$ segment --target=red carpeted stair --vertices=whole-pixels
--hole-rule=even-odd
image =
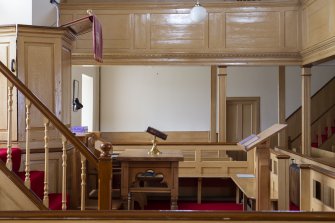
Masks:
[[[328,131],[329,131],[328,127],[325,127],[324,132],[320,135],[322,136],[316,135],[315,134],[315,139],[313,140],[316,140],[311,143],[312,148],[313,147],[318,148],[328,139]],[[335,134],[335,125],[335,121],[331,124],[334,125],[334,126],[331,126],[330,129],[331,135]],[[319,146],[318,141],[319,137],[321,137],[321,143]]]
[[[44,171],[30,171],[31,189],[40,199],[43,199],[44,187]],[[12,148],[12,156],[13,172],[20,177],[23,182],[24,182],[25,176],[25,172],[21,172],[19,171],[21,162],[21,150],[18,148]],[[62,198],[61,194],[53,193],[54,194],[49,194],[49,208],[53,210],[61,210],[62,206],[61,202]],[[5,163],[6,163],[7,157],[7,150],[5,147],[4,149],[0,148],[0,160],[1,160]],[[69,203],[69,198],[67,195],[67,203]]]

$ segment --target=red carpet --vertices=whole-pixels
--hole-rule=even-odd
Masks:
[[[44,187],[44,171],[30,171],[31,189],[41,200],[43,199]],[[12,156],[13,170],[21,179],[24,183],[25,177],[25,172],[17,172],[20,168],[21,160],[21,150],[18,148],[12,148]],[[61,194],[49,194],[49,208],[53,210],[61,210]],[[7,157],[7,149],[5,148],[0,148],[0,160],[1,160],[5,163],[6,163]],[[69,198],[67,195],[67,204],[69,204]]]
[[[19,170],[21,161],[21,150],[18,148],[12,148],[12,157],[13,171],[16,172]],[[6,163],[7,157],[7,149],[5,148],[1,148],[0,151],[0,159],[5,163]]]
[[[231,202],[204,202],[200,204],[197,204],[197,202],[183,201],[179,201],[178,204],[178,210],[215,210],[236,211],[241,211],[243,210],[243,206],[242,204],[238,204]],[[168,201],[148,201],[148,205],[145,208],[145,210],[170,210],[170,202]]]
[[[298,205],[297,207],[294,203],[290,203],[290,211],[300,211],[300,209]]]

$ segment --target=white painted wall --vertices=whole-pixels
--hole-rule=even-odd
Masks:
[[[85,74],[82,74],[82,93],[81,91],[82,99],[82,104],[85,105],[81,110],[82,117],[81,120],[81,125],[83,126],[87,126],[89,132],[93,131],[94,115],[93,116],[94,105],[94,101],[93,96],[94,96],[93,92],[94,90],[93,77]]]
[[[277,122],[277,115],[278,111],[277,106],[277,79],[278,67],[228,67],[227,72],[227,97],[260,97],[260,109],[261,121],[260,126],[262,130],[273,124]]]
[[[74,79],[79,81],[80,85],[79,94],[79,99],[82,103],[84,107],[83,109],[89,109],[92,113],[93,111],[93,122],[91,131],[98,131],[99,129],[99,90],[100,92],[99,83],[99,68],[97,67],[88,67],[76,66],[72,66],[72,80],[71,87]],[[82,110],[81,110],[74,112],[72,110],[71,117],[71,126],[75,126],[86,125],[86,121],[88,121],[87,119],[83,120],[85,117],[82,116]],[[90,76],[93,80],[93,91],[90,90],[83,86],[83,75]],[[88,94],[94,94],[91,96],[93,99],[93,105],[91,105],[91,102],[86,102],[86,98],[83,101],[82,92],[87,92],[85,93],[91,92]],[[71,99],[73,93],[71,91]],[[84,104],[86,103],[90,103],[90,105],[88,104]],[[91,120],[91,118],[88,119]]]
[[[210,103],[210,67],[202,66],[185,67],[163,66],[110,66],[102,68],[101,77],[101,131],[105,132],[114,131],[144,131],[149,125],[163,131],[169,131],[208,130],[210,117],[209,109]]]
[[[209,131],[210,105],[210,67],[206,66],[191,67],[185,66],[181,67],[165,66],[107,66],[102,68],[101,85],[101,131],[144,131],[149,124],[163,131]],[[228,67],[227,86],[227,97],[260,97],[261,131],[277,122],[278,116],[277,99],[278,67],[271,66],[267,67]],[[288,116],[301,105],[301,67],[286,67],[286,116]],[[335,66],[319,66],[312,68],[312,95],[335,75]]]
[[[0,0],[0,25],[15,24],[26,24],[31,25],[32,23],[32,1],[34,0],[9,0],[11,1],[5,0]]]
[[[33,25],[44,26],[56,26],[56,8],[51,3],[50,5],[50,0],[32,0],[32,23]]]

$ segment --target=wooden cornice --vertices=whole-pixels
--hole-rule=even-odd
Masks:
[[[335,48],[335,36],[326,40],[302,50],[301,53],[303,60],[303,65],[310,64],[316,61],[324,60],[325,58],[334,56]]]
[[[189,9],[193,7],[196,1],[190,0],[173,1],[171,0],[167,1],[139,0],[122,1],[116,0],[103,1],[85,0],[69,0],[64,2],[60,4],[60,9],[74,10],[101,9],[111,10],[112,9],[130,9],[139,10],[143,9],[147,10],[160,9]],[[233,1],[229,2],[220,0],[204,0],[200,2],[206,9],[217,8],[223,8],[246,7],[286,7],[299,6],[301,1],[297,0],[274,0],[252,1]]]
[[[124,65],[131,64],[135,65],[137,64],[141,65],[146,64],[158,65],[179,64],[189,64],[210,65],[214,64],[221,65],[292,65],[301,65],[302,59],[299,53],[167,53],[165,54],[159,53],[127,54],[123,54],[104,54],[104,65]],[[94,62],[93,57],[91,54],[72,53],[73,65],[77,65],[94,64],[99,65],[99,63]]]

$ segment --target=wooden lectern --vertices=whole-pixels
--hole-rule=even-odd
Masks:
[[[237,144],[245,150],[248,151],[255,149],[255,160],[256,188],[255,194],[256,204],[256,211],[267,210],[271,210],[270,191],[270,147],[269,140],[271,136],[275,134],[284,129],[288,125],[284,124],[275,124],[270,127],[257,135],[251,135]]]

